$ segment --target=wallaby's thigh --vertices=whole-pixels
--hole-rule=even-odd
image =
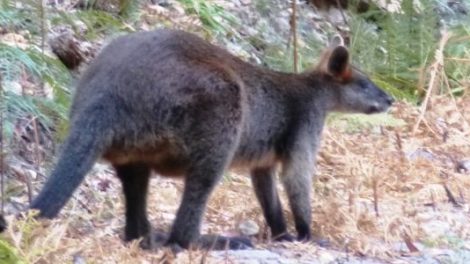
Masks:
[[[198,240],[201,221],[207,201],[213,189],[232,159],[238,144],[241,131],[243,111],[241,107],[239,87],[230,83],[219,83],[215,84],[218,91],[203,97],[199,101],[188,107],[190,122],[187,122],[184,131],[181,135],[186,143],[189,156],[189,161],[182,201],[172,228],[168,242],[169,245],[187,248]]]

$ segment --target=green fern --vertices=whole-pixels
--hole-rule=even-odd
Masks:
[[[373,10],[361,16],[353,16],[352,23],[352,34],[351,50],[356,61],[360,65],[367,71],[374,73],[379,82],[388,83],[387,87],[395,87],[395,93],[400,90],[400,98],[411,98],[416,97],[416,93],[419,71],[432,61],[438,40],[439,33],[437,25],[438,18],[430,1],[421,1],[423,6],[421,10],[416,10],[413,4],[413,0],[402,0],[402,13],[385,13]],[[376,25],[369,23],[366,19],[376,14]]]
[[[2,239],[0,239],[0,263],[7,264],[18,264],[23,263],[25,262],[21,261],[17,255],[16,249],[7,242]]]
[[[56,12],[49,18],[52,24],[57,25],[69,25],[76,31],[81,30],[77,26],[76,21],[82,21],[86,26],[86,33],[83,37],[88,40],[93,40],[99,37],[115,34],[121,32],[126,32],[131,30],[118,18],[109,13],[103,11],[97,10],[81,10],[73,13],[62,11]]]
[[[444,70],[449,81],[450,89],[454,95],[460,95],[470,88],[470,36],[470,18],[466,17],[458,22],[453,21],[450,30],[453,36],[449,41],[445,48],[445,64]],[[447,90],[442,92],[448,92]]]
[[[60,62],[53,59],[42,54],[38,49],[32,48],[25,50],[0,43],[0,73],[3,77],[3,81],[2,86],[5,90],[2,95],[2,111],[4,114],[4,134],[7,139],[13,136],[15,120],[29,116],[34,116],[43,124],[46,129],[53,128],[57,123],[64,122],[67,118],[67,108],[69,103],[70,93],[66,87],[70,80],[70,75]],[[55,96],[53,100],[39,97],[17,94],[9,89],[8,85],[18,81],[23,74],[24,70],[34,78],[44,80],[53,90]]]
[[[127,19],[137,20],[139,13],[139,9],[141,6],[141,0],[119,0],[119,15]]]

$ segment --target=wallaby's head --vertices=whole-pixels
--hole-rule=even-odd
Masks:
[[[332,92],[333,98],[332,106],[334,111],[362,113],[368,114],[382,112],[386,111],[393,103],[394,99],[378,87],[362,72],[354,66],[350,64],[350,57],[348,49],[343,44],[343,40],[339,37],[335,37],[327,50],[324,54],[317,68],[317,73],[322,74],[323,86]]]

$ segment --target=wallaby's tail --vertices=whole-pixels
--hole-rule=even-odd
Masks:
[[[63,145],[60,157],[53,171],[38,196],[32,201],[31,208],[40,210],[40,217],[52,218],[56,216],[82,181],[104,150],[107,140],[111,135],[106,133],[103,122],[98,121],[96,115],[86,115],[82,114],[72,123],[69,135]]]

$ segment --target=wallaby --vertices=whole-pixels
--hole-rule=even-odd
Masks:
[[[199,235],[202,216],[209,196],[226,169],[243,168],[250,170],[254,189],[273,237],[278,240],[294,240],[287,231],[275,182],[275,172],[278,165],[282,168],[280,177],[285,188],[294,218],[299,240],[311,240],[311,213],[310,196],[316,155],[326,115],[331,111],[373,113],[385,111],[394,100],[375,85],[361,72],[349,64],[349,52],[343,45],[337,44],[329,47],[315,69],[299,74],[278,72],[250,64],[192,34],[176,30],[161,29],[156,31],[135,33],[117,38],[104,48],[79,81],[71,108],[69,135],[63,144],[63,151],[54,170],[31,207],[39,210],[42,217],[52,218],[56,216],[96,161],[101,157],[111,163],[122,183],[126,207],[125,240],[131,240],[143,237],[152,240],[146,209],[149,178],[152,171],[164,176],[183,177],[185,183],[182,200],[166,243],[171,248],[187,248],[191,246],[222,248],[222,244],[232,248],[245,248],[251,246],[250,240],[212,236],[212,244]]]

